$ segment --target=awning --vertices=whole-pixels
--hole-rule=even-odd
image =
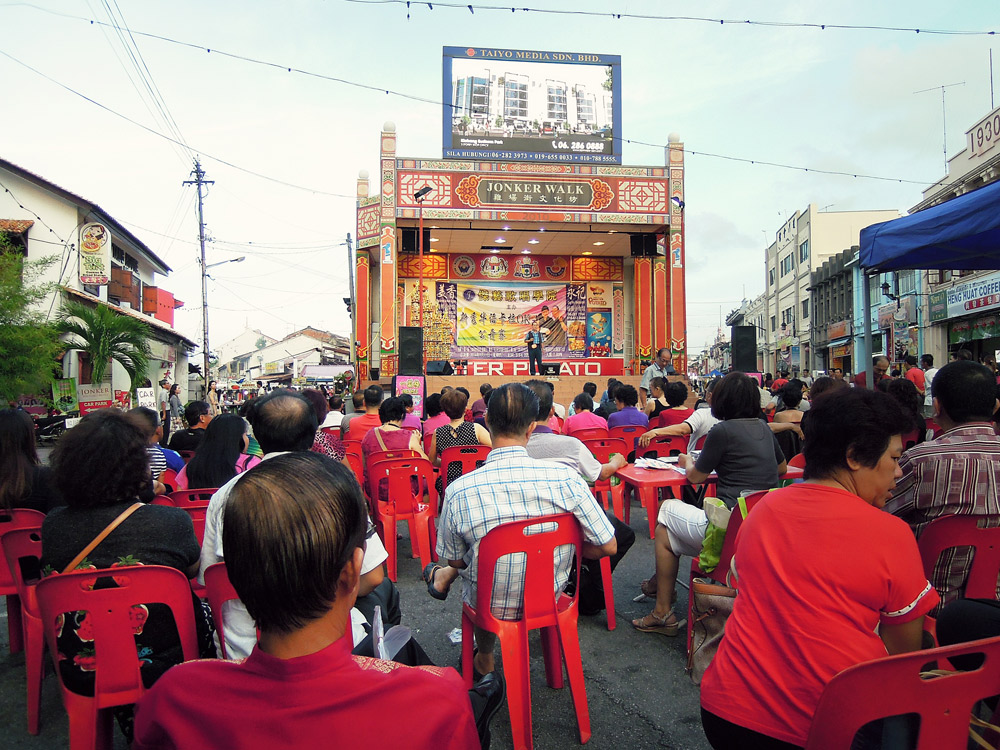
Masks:
[[[907,269],[977,270],[1000,269],[1000,180],[943,203],[907,216],[866,227],[860,233],[860,266],[867,270],[888,271]]]
[[[837,346],[841,346],[851,341],[851,337],[841,337],[827,342],[827,348],[829,348]]]

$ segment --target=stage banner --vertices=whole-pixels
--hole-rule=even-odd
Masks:
[[[453,321],[455,333],[451,359],[491,358],[510,359],[528,359],[524,340],[533,320],[538,319],[545,338],[543,351],[545,359],[583,358],[586,350],[586,285],[527,285],[520,283],[464,283],[436,282],[436,295],[440,312],[445,319]]]

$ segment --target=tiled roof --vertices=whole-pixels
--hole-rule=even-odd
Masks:
[[[22,234],[34,225],[34,221],[30,220],[4,219],[0,219],[0,231],[2,231],[14,234]]]

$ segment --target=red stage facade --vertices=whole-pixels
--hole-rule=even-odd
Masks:
[[[358,181],[357,239],[358,243],[355,336],[359,379],[387,379],[398,372],[398,327],[423,325],[426,359],[464,363],[467,376],[528,376],[524,337],[534,319],[541,319],[547,334],[543,361],[558,363],[562,377],[602,377],[638,374],[659,348],[669,347],[676,371],[686,373],[683,200],[684,152],[680,142],[669,143],[666,167],[647,167],[409,159],[396,157],[396,134],[390,126],[381,134],[379,195],[371,195],[371,183],[364,174]],[[423,202],[424,248],[420,255],[419,204],[413,195],[429,186]],[[423,315],[419,307],[421,279],[423,286]]]

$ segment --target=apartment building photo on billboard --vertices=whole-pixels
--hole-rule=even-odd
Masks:
[[[443,146],[444,158],[470,158],[495,160],[574,162],[621,164],[620,56],[564,52],[444,47],[443,68],[444,99]]]

